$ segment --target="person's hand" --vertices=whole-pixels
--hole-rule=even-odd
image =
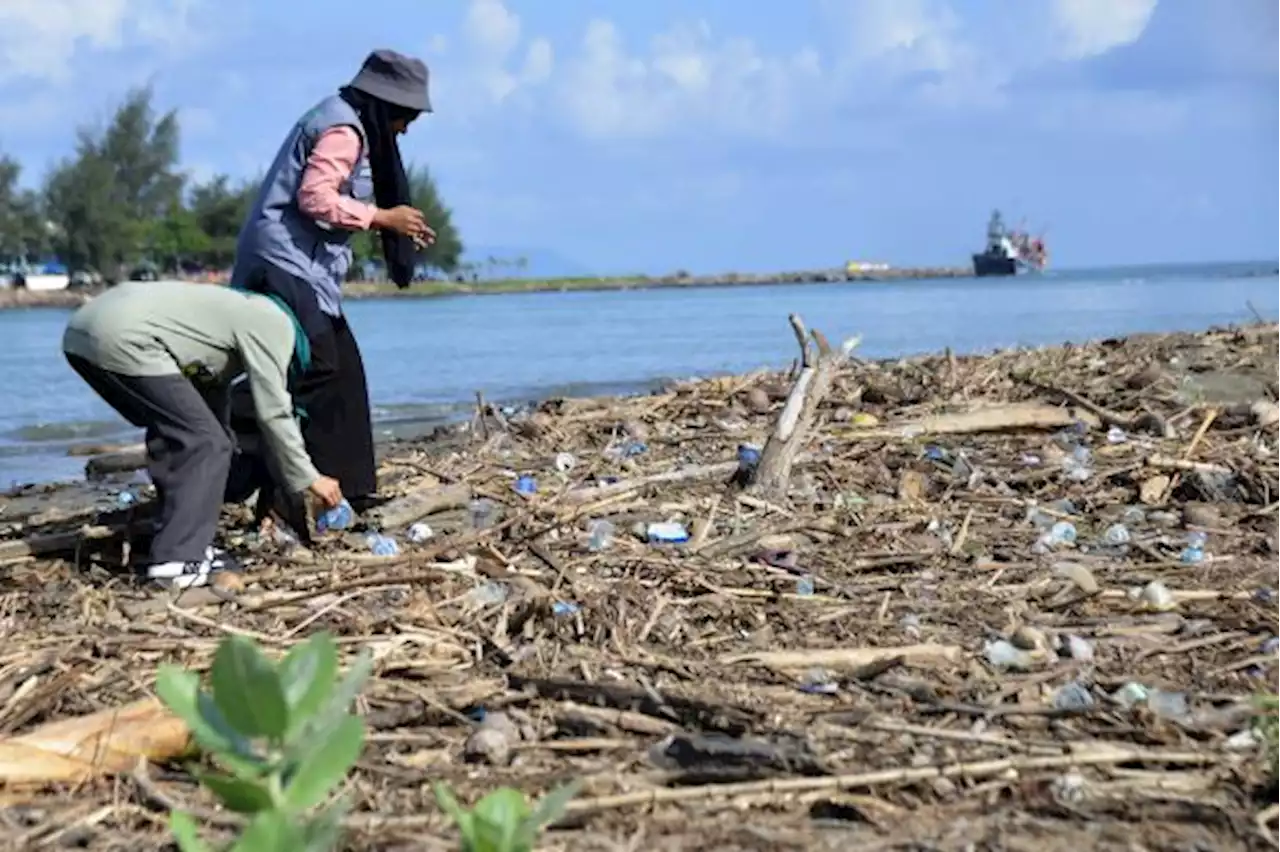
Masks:
[[[331,508],[340,504],[343,498],[339,483],[336,479],[321,475],[308,487],[308,491],[314,496],[327,508]]]
[[[372,225],[376,228],[393,231],[413,239],[422,238],[428,231],[434,238],[434,234],[427,226],[422,212],[409,205],[402,205],[389,209],[380,209],[376,211]]]
[[[437,238],[436,232],[429,226],[424,224],[423,229],[421,233],[412,237],[415,246],[419,249],[423,249],[435,243]]]

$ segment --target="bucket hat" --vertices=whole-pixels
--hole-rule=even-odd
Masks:
[[[424,62],[388,49],[377,49],[368,55],[359,71],[350,83],[351,87],[394,105],[422,112],[432,112],[428,89],[428,70]]]

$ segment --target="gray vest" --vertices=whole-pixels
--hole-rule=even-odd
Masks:
[[[362,143],[360,156],[350,178],[339,188],[343,194],[370,203],[374,195],[371,169],[367,154],[367,141],[357,112],[338,95],[323,100],[302,117],[285,140],[264,179],[255,203],[239,235],[231,285],[244,288],[264,264],[275,266],[311,284],[322,312],[334,316],[341,316],[341,285],[352,262],[352,253],[348,244],[353,232],[311,219],[299,210],[297,196],[307,161],[318,139],[326,130],[338,126],[351,126],[359,133]]]

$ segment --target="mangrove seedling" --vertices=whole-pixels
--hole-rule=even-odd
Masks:
[[[434,787],[435,796],[440,807],[451,817],[458,827],[462,841],[461,852],[532,852],[537,835],[543,827],[556,821],[563,813],[569,801],[577,793],[578,783],[574,782],[554,789],[541,799],[533,810],[520,791],[506,787],[492,791],[484,797],[469,811],[464,809],[447,786],[437,783]]]
[[[196,743],[218,768],[191,767],[196,778],[230,810],[246,815],[247,821],[238,838],[227,848],[233,852],[325,852],[336,847],[346,802],[330,797],[359,757],[366,735],[362,719],[348,711],[371,672],[371,657],[365,651],[340,681],[336,643],[322,632],[293,647],[278,663],[269,660],[252,640],[232,635],[219,643],[209,675],[210,691],[202,690],[199,674],[170,664],[160,668],[156,688],[161,700],[187,724]],[[173,811],[169,824],[182,852],[208,852],[193,819],[185,812]]]

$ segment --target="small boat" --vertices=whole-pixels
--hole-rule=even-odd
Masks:
[[[987,244],[985,250],[972,256],[974,274],[979,277],[998,276],[1013,276],[1022,271],[1043,271],[1048,265],[1048,252],[1042,237],[1033,237],[1024,228],[1006,229],[1000,211],[996,210],[992,214],[988,225]]]

